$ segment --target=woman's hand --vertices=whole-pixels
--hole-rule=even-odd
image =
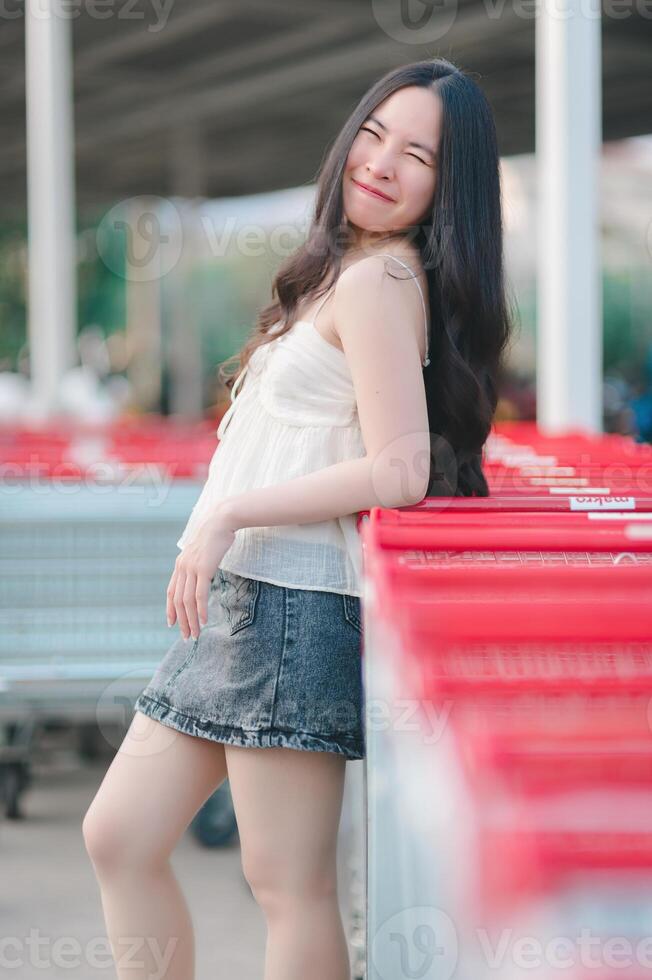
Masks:
[[[174,570],[167,589],[167,620],[170,627],[177,621],[185,640],[190,636],[196,641],[201,626],[206,624],[208,612],[208,599],[211,582],[224,555],[234,541],[235,531],[225,509],[219,509],[200,528],[177,556]]]

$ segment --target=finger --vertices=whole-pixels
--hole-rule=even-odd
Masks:
[[[166,603],[166,612],[168,625],[173,626],[176,621],[176,610],[174,606],[174,596],[176,587],[177,571],[176,567],[175,567],[168,585],[166,593],[167,598]]]
[[[178,574],[175,592],[174,603],[177,615],[179,625],[183,638],[187,639],[190,633],[190,629],[183,601],[183,593],[185,585],[186,573],[184,568],[180,567]]]
[[[187,575],[184,587],[183,598],[184,606],[193,639],[197,638],[199,634],[199,625],[198,614],[195,595],[196,583],[196,574],[190,570]]]
[[[208,599],[211,579],[206,574],[201,574],[197,577],[197,581],[195,595],[198,613],[201,625],[206,625],[208,616]]]

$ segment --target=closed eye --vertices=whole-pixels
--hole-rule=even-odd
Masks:
[[[375,136],[376,138],[381,139],[378,133],[368,127],[364,126],[360,127],[360,131],[368,132]],[[417,155],[413,153],[408,153],[408,155],[413,157],[423,164],[429,166],[428,162]]]

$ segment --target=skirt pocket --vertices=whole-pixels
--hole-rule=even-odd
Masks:
[[[218,597],[225,614],[229,631],[231,635],[254,623],[260,590],[260,580],[245,577],[233,572],[218,569],[218,580],[219,586]]]
[[[352,626],[360,632],[362,631],[361,608],[360,599],[356,596],[343,594],[342,599],[343,599],[344,617]]]

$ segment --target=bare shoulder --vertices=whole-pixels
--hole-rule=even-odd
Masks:
[[[419,275],[423,270],[423,265],[420,253],[415,244],[407,240],[404,240],[385,250],[387,254],[408,265],[413,272]]]
[[[427,279],[421,255],[417,247],[411,242],[406,241],[387,250],[398,262],[390,262],[392,269],[392,273],[395,274],[397,269],[402,270],[402,278],[409,280],[412,277],[421,285],[423,289],[427,289]],[[411,270],[412,276],[406,271],[405,264]]]
[[[377,325],[380,319],[394,320],[403,329],[410,324],[419,349],[423,348],[423,308],[415,283],[419,284],[423,296],[427,298],[427,280],[417,248],[410,243],[400,242],[381,253],[371,253],[352,263],[342,272],[337,281],[334,292],[333,315],[333,327],[341,342],[345,342],[347,329],[361,331],[363,321],[368,320]]]
[[[407,241],[394,244],[382,252],[371,253],[353,262],[341,272],[335,286],[335,294],[342,296],[350,293],[355,294],[360,289],[377,286],[380,280],[387,278],[399,282],[408,281],[413,278],[423,287],[428,285],[419,250],[415,246]]]

